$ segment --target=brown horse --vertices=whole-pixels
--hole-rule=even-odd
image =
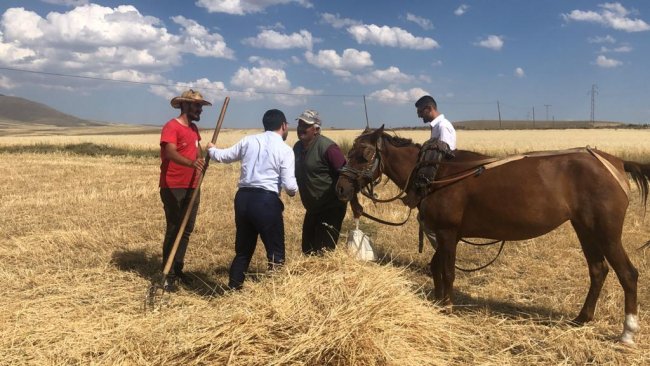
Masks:
[[[446,305],[452,305],[457,243],[463,237],[477,237],[512,241],[534,238],[549,232],[565,222],[570,221],[578,237],[588,264],[590,287],[581,311],[573,321],[578,325],[592,320],[599,295],[609,270],[607,263],[613,268],[623,289],[625,298],[625,318],[622,342],[631,344],[639,327],[637,316],[637,286],[638,272],[629,259],[621,243],[622,228],[628,203],[629,186],[626,171],[634,180],[646,204],[650,166],[622,160],[600,151],[583,148],[550,153],[533,153],[513,159],[491,163],[487,156],[467,151],[455,151],[455,157],[440,164],[436,178],[440,183],[418,205],[421,219],[426,230],[433,231],[437,237],[438,247],[430,263],[436,299]],[[376,130],[367,130],[356,138],[348,156],[348,164],[337,183],[337,193],[341,200],[350,201],[361,188],[371,185],[384,174],[400,188],[404,189],[417,162],[420,146],[407,139],[392,136],[385,133],[382,127]]]

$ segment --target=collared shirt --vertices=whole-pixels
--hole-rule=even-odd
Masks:
[[[431,130],[431,139],[436,138],[448,144],[451,150],[456,150],[456,133],[454,128],[450,121],[445,118],[444,114],[440,114],[434,120],[430,122]]]
[[[292,149],[286,144],[278,133],[270,131],[258,134],[244,137],[238,143],[227,149],[210,148],[208,151],[211,159],[219,162],[228,163],[241,160],[241,169],[238,187],[260,188],[280,194],[281,187],[291,195],[295,194],[298,188],[295,176],[295,161]]]

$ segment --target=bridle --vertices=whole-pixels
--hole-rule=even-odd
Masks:
[[[352,167],[348,164],[343,167],[340,171],[340,175],[344,176],[350,180],[353,183],[355,190],[361,191],[365,195],[370,194],[370,198],[373,196],[374,186],[381,182],[383,164],[382,163],[380,151],[381,139],[380,139],[373,145],[365,143],[359,144],[364,150],[364,154],[367,149],[372,149],[372,155],[365,166],[359,169]],[[368,183],[364,184],[361,182],[366,179]],[[365,188],[367,192],[363,192]]]
[[[368,162],[364,167],[359,169],[346,165],[340,170],[340,174],[351,181],[355,190],[360,192],[374,203],[387,203],[395,200],[401,197],[405,190],[400,188],[400,192],[395,196],[389,199],[379,199],[374,192],[374,187],[381,183],[383,172],[383,162],[381,153],[382,141],[381,136],[374,145],[366,143],[358,144],[365,149],[372,149],[372,156],[367,160]],[[404,221],[397,223],[386,221],[363,212],[362,215],[380,223],[393,226],[400,226],[404,224],[409,220],[412,209],[409,209],[409,213],[407,217]],[[367,179],[367,183],[362,183]]]
[[[374,203],[387,203],[401,198],[408,186],[408,180],[404,188],[400,187],[400,192],[396,195],[388,199],[379,199],[374,192],[374,187],[381,183],[383,172],[382,148],[383,140],[381,135],[374,145],[366,143],[359,144],[366,149],[372,149],[372,155],[368,162],[363,168],[359,169],[346,165],[341,169],[340,174],[349,179],[353,184],[355,189],[370,199]],[[364,184],[362,182],[365,179],[369,182]]]

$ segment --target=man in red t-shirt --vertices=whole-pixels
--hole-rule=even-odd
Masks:
[[[162,129],[160,143],[161,170],[159,183],[160,189],[160,195],[164,208],[166,223],[166,230],[163,243],[163,270],[169,256],[181,225],[182,220],[194,190],[197,188],[199,178],[204,166],[204,160],[201,156],[200,139],[198,128],[194,121],[198,122],[204,105],[211,106],[210,102],[204,100],[201,94],[191,89],[182,93],[180,97],[175,97],[170,101],[173,108],[180,108],[180,115],[167,122]],[[174,258],[172,267],[165,284],[166,291],[175,291],[177,278],[187,285],[191,281],[183,272],[184,258],[190,236],[193,230],[200,199],[197,195]]]

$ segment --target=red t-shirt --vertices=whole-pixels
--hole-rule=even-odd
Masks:
[[[198,184],[199,173],[192,167],[183,166],[175,163],[168,158],[165,153],[165,143],[171,143],[175,144],[179,153],[183,156],[194,161],[197,157],[198,145],[201,138],[196,124],[192,123],[188,126],[184,126],[174,118],[169,121],[164,125],[161,133],[160,144],[161,170],[159,187],[164,188],[196,188]]]

